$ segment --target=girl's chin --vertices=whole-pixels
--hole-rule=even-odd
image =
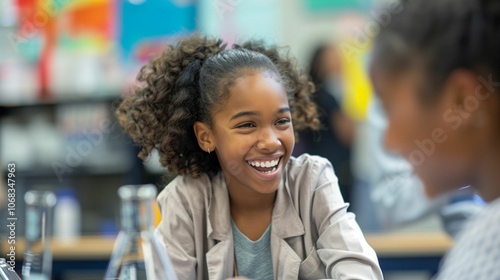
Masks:
[[[251,189],[258,193],[262,195],[266,195],[273,194],[277,191],[278,187],[279,186],[271,187],[273,188],[264,189],[260,186],[258,187],[251,187]]]
[[[444,185],[445,184],[431,183],[427,181],[422,182],[424,186],[425,194],[429,199],[435,199],[441,196],[459,189],[462,187],[443,187]]]
[[[260,190],[260,192],[265,193],[272,193],[276,191],[279,187],[279,181],[273,184],[271,183],[265,184],[269,186],[268,187],[263,185],[258,185],[256,189],[256,190]]]
[[[251,178],[248,183],[250,183],[246,185],[251,189],[260,194],[271,194],[276,192],[279,187],[282,178],[281,174],[274,179],[276,180],[268,181],[255,180],[255,178]]]

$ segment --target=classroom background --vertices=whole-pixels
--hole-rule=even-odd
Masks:
[[[375,190],[371,179],[382,164],[372,150],[375,143],[370,132],[379,119],[369,119],[374,96],[367,72],[372,41],[380,28],[391,20],[391,15],[402,11],[397,2],[386,0],[112,0],[0,0],[0,155],[1,169],[0,219],[7,220],[6,185],[7,164],[16,163],[16,214],[20,221],[25,214],[21,197],[28,190],[53,190],[59,200],[68,203],[59,205],[66,216],[54,218],[54,233],[72,237],[63,244],[58,242],[53,249],[53,279],[99,279],[105,269],[115,237],[120,228],[118,188],[126,184],[155,184],[160,191],[174,176],[161,166],[153,155],[145,164],[136,156],[139,150],[116,122],[113,110],[121,96],[129,95],[140,67],[163,50],[165,45],[194,32],[223,38],[229,45],[249,39],[262,39],[266,44],[284,46],[306,72],[314,52],[321,44],[334,48],[335,72],[328,80],[334,81],[336,108],[349,123],[352,138],[342,149],[348,150],[349,160],[341,167],[333,161],[337,172],[347,172],[345,196],[369,242],[377,251],[386,279],[429,279],[437,270],[440,258],[453,242],[443,224],[443,212],[438,209],[446,200],[424,204],[429,209],[416,209],[423,206],[408,204],[401,208],[391,208],[402,197],[415,196],[411,191],[405,192],[404,186],[414,180],[404,161],[393,160],[395,173],[388,174],[391,188]],[[24,224],[19,221],[16,230],[19,239],[18,260],[22,261],[22,241]],[[7,227],[0,227],[2,258],[6,253]],[[298,141],[295,153],[312,152],[312,147]],[[329,143],[322,141],[320,153],[335,149]]]

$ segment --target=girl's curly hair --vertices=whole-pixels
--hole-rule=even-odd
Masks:
[[[265,47],[262,41],[249,42],[226,49],[226,45],[222,41],[197,35],[193,35],[169,46],[160,56],[141,68],[137,78],[142,85],[135,88],[132,94],[124,98],[115,113],[119,122],[124,129],[141,148],[138,156],[144,160],[150,155],[153,149],[158,149],[161,164],[179,175],[189,174],[196,179],[202,173],[214,174],[221,169],[216,155],[207,153],[199,147],[194,131],[193,126],[196,121],[201,121],[211,125],[212,116],[228,97],[229,89],[236,79],[255,70],[267,71],[282,83],[287,93],[295,132],[307,128],[318,130],[320,125],[315,104],[310,97],[315,88],[308,77],[298,70],[295,63],[287,54],[281,55],[277,47]]]

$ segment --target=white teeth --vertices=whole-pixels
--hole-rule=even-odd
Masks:
[[[260,167],[266,167],[266,168],[278,166],[276,165],[279,163],[279,159],[275,159],[277,160],[274,160],[262,162],[255,161],[253,162],[248,161],[248,162],[251,166]]]
[[[268,174],[268,173],[272,173],[272,172],[276,171],[276,167],[275,166],[272,170],[263,172],[261,170],[261,173]]]

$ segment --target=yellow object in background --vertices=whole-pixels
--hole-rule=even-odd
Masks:
[[[156,228],[159,224],[161,220],[161,214],[157,203],[154,203],[153,206],[154,207],[152,221],[153,219],[153,224],[155,227]]]
[[[343,78],[344,92],[342,106],[345,113],[352,119],[356,121],[365,121],[369,103],[372,97],[373,91],[368,75],[367,66],[370,46],[364,47],[363,48],[356,42],[352,40],[341,45],[341,53]]]

